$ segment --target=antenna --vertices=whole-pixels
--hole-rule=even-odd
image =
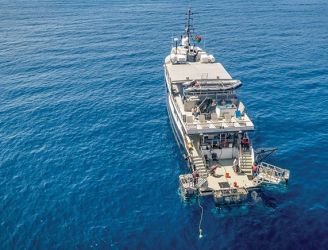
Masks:
[[[177,54],[177,50],[178,44],[179,39],[178,38],[174,38],[175,45],[176,51],[175,49],[175,54]]]
[[[193,12],[192,14],[191,8],[189,8],[187,14],[186,14],[187,16],[187,20],[185,28],[185,33],[188,38],[188,47],[190,46],[191,32],[192,34],[193,28],[192,20],[193,18],[192,19]]]

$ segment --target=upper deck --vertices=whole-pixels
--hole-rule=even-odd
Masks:
[[[200,48],[195,46],[192,47],[180,45],[172,49],[170,55],[166,57],[164,66],[167,85],[173,108],[178,115],[181,122],[187,134],[212,133],[235,131],[247,131],[254,130],[254,125],[246,113],[245,107],[235,94],[235,89],[241,86],[241,81],[233,79],[221,63],[215,62],[214,56],[208,54]]]
[[[236,104],[231,103],[222,104],[208,105],[210,110],[206,110],[203,104],[198,106],[202,106],[199,111],[195,110],[192,106],[196,106],[200,101],[197,97],[188,98],[188,101],[183,101],[179,95],[171,96],[176,106],[177,113],[182,121],[187,134],[198,134],[202,133],[207,134],[222,132],[227,132],[250,131],[254,130],[254,126],[252,122],[246,113],[245,108],[242,102],[240,101]],[[203,103],[210,101],[210,102],[214,99],[203,99]]]

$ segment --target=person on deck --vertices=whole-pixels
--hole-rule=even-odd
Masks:
[[[239,171],[239,167],[237,158],[235,158],[233,163],[234,169],[234,170],[237,174]]]
[[[198,105],[196,108],[196,116],[200,115],[201,111],[200,113],[200,109]]]
[[[243,137],[241,141],[241,145],[243,150],[248,150],[249,148],[249,142],[248,138],[244,137]]]
[[[257,166],[255,162],[252,167],[252,171],[254,178],[257,174]]]
[[[199,175],[197,171],[193,171],[192,176],[193,176],[194,184],[195,185],[196,185],[198,181]]]

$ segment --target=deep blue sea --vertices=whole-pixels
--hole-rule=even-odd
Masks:
[[[63,1],[13,1],[1,0],[0,5],[0,249],[328,249],[328,149],[328,2],[324,0],[294,0],[148,1]],[[196,33],[202,35],[207,50],[223,63],[232,76],[244,82],[239,94],[256,126],[256,130],[251,136],[256,147],[279,147],[278,151],[270,161],[291,170],[291,178],[288,187],[269,187],[261,192],[258,199],[237,207],[217,209],[210,197],[200,199],[205,211],[202,226],[204,238],[198,239],[198,226],[201,212],[196,202],[184,203],[178,193],[178,175],[188,171],[172,133],[166,110],[163,62],[170,49],[172,36],[180,34],[184,28],[184,14],[189,6],[197,13],[194,18]]]

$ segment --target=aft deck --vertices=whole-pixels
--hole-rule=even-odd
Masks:
[[[208,183],[208,188],[212,189],[213,191],[222,190],[228,190],[234,188],[244,188],[246,189],[253,188],[256,186],[253,182],[253,178],[251,175],[247,175],[243,173],[236,173],[234,170],[232,165],[230,166],[221,166],[217,168],[216,169],[214,175],[210,175],[207,179]]]
[[[218,111],[222,113],[225,112],[224,116],[220,116],[216,113],[213,113],[208,117],[202,114],[195,116],[191,111],[185,111],[184,105],[180,95],[174,96],[174,101],[177,107],[178,111],[184,123],[186,131],[189,134],[210,133],[214,133],[228,131],[250,131],[254,130],[254,125],[246,113],[242,115],[236,116],[234,111],[237,111],[237,108],[222,107],[218,106]],[[244,106],[240,101],[240,106],[242,107]]]

